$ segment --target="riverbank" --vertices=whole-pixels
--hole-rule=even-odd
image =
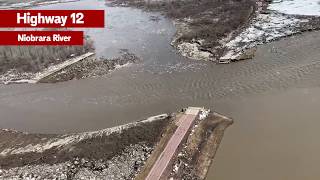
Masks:
[[[232,37],[235,31],[244,26],[245,26],[250,19],[255,16],[255,10],[257,6],[254,1],[250,0],[237,1],[235,0],[220,1],[216,0],[209,0],[199,1],[193,0],[181,1],[183,0],[175,1],[154,1],[136,0],[132,1],[128,0],[111,0],[106,3],[116,6],[135,7],[143,9],[147,11],[154,11],[161,12],[166,16],[173,20],[177,29],[175,36],[171,44],[178,50],[180,54],[186,57],[199,60],[206,60],[215,61],[223,52],[223,47],[226,41]]]
[[[309,9],[305,9],[303,13],[300,11],[310,4],[308,1],[302,1],[298,0],[294,1],[290,1],[290,5],[295,7],[296,9],[288,13],[286,10],[291,8],[287,6],[281,5],[289,1],[279,1],[281,2],[274,1],[267,4],[265,8],[257,12],[257,16],[252,19],[247,27],[242,30],[238,35],[225,44],[225,50],[223,55],[218,62],[227,62],[248,59],[252,59],[255,53],[257,46],[286,37],[291,36],[302,33],[307,31],[320,30],[320,13],[316,13],[312,14]],[[316,5],[320,10],[320,5]]]
[[[136,122],[112,128],[97,131],[74,134],[60,135],[32,134],[8,130],[1,130],[0,137],[1,141],[0,152],[0,178],[8,179],[13,178],[23,179],[27,178],[44,179],[90,178],[127,179],[135,174],[138,169],[151,152],[152,148],[159,139],[162,132],[170,121],[171,117],[165,114],[157,116],[151,117],[143,121]]]
[[[124,0],[112,0],[108,3],[116,6],[135,7],[150,11],[160,11],[174,21],[177,31],[171,43],[179,52],[183,56],[193,59],[199,60],[214,61],[221,63],[229,63],[232,61],[247,59],[252,59],[258,45],[264,44],[278,39],[307,31],[320,30],[320,17],[316,14],[301,14],[291,11],[290,14],[286,14],[286,6],[281,5],[282,2],[271,2],[266,0],[252,1],[234,1],[230,0],[221,2],[219,1],[196,1],[192,0],[184,1],[156,1],[136,0],[132,1]],[[307,5],[306,1],[297,1],[292,2],[291,6],[296,8],[295,12]],[[295,3],[299,4],[298,8],[294,6]],[[280,3],[280,7],[276,6]]]
[[[176,128],[178,123],[183,124],[185,121],[177,122],[182,113],[176,113],[170,115],[164,114],[151,117],[145,120],[97,131],[63,135],[37,134],[22,133],[17,131],[4,129],[0,130],[0,178],[9,179],[24,179],[28,178],[33,179],[78,179],[84,178],[89,179],[93,178],[104,179],[135,179],[137,175],[146,170],[145,163],[150,164],[159,155],[158,151],[167,143],[166,140],[173,134],[169,133]],[[204,179],[213,159],[222,138],[224,131],[233,121],[216,113],[211,113],[207,110],[201,112],[198,118],[191,128],[188,132],[192,133],[182,142],[186,142],[182,146],[186,148],[181,151],[184,157],[196,157],[199,159],[206,159],[196,175]],[[177,173],[176,163],[180,161],[181,155],[173,165],[169,167],[170,171]],[[188,162],[189,167],[198,167],[201,162]],[[199,155],[195,149],[200,149],[205,154]],[[185,173],[188,171],[181,167],[180,171]],[[178,175],[184,177],[186,177],[190,175]]]
[[[33,73],[29,72],[18,72],[13,69],[0,76],[0,84],[10,84],[33,83],[54,83],[66,81],[76,79],[92,78],[97,77],[101,77],[107,74],[111,71],[133,63],[137,63],[141,60],[138,57],[131,53],[126,50],[120,52],[121,56],[116,58],[110,59],[106,59],[102,58],[98,59],[95,57],[93,52],[89,52],[80,56],[75,57],[66,60],[58,64],[50,66],[46,68],[39,72]]]

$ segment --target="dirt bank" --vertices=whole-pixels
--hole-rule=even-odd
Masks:
[[[23,179],[27,178],[44,179],[90,178],[125,179],[129,179],[134,176],[137,170],[148,157],[163,131],[171,121],[171,117],[165,114],[157,116],[151,117],[146,120],[98,131],[74,134],[62,135],[31,134],[18,132],[10,130],[0,130],[0,178],[8,179],[12,178]]]
[[[206,178],[207,173],[214,159],[214,157],[221,142],[225,129],[233,123],[233,120],[230,119],[217,113],[211,112],[204,118],[197,121],[185,143],[182,145],[182,149],[177,158],[173,164],[172,173],[171,171],[170,177],[174,179],[202,180]]]

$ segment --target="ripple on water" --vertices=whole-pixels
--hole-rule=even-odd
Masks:
[[[95,8],[95,4],[100,8],[106,8],[112,18],[108,28],[98,33],[94,37],[101,52],[108,54],[127,47],[142,58],[142,63],[114,71],[106,77],[79,80],[53,84],[43,84],[4,86],[0,86],[0,114],[4,114],[0,126],[31,131],[43,132],[78,131],[97,129],[125,123],[154,114],[172,111],[187,106],[204,106],[213,107],[216,101],[221,101],[238,97],[243,97],[300,86],[313,86],[319,84],[320,68],[319,58],[320,54],[320,39],[319,32],[308,33],[265,45],[258,49],[256,56],[253,60],[242,61],[225,65],[220,65],[209,62],[188,60],[176,54],[170,42],[175,29],[170,21],[163,18],[156,22],[148,20],[150,16],[154,14],[128,8],[117,8],[105,7],[102,1],[83,0],[77,3],[68,3],[61,5],[46,6],[48,9],[58,7],[62,8],[71,7],[76,4],[78,9]],[[115,35],[122,38],[115,43],[111,43]],[[165,33],[159,33],[158,29],[166,29]],[[125,35],[131,27],[137,27]],[[94,34],[98,29],[89,33]],[[21,125],[21,118],[25,123]],[[147,49],[141,49],[144,45]]]

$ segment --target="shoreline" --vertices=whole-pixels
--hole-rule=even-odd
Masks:
[[[107,74],[111,71],[130,64],[138,63],[140,60],[138,57],[128,51],[123,50],[119,53],[121,54],[119,57],[111,59],[98,59],[94,57],[95,53],[93,52],[89,52],[73,58],[63,61],[62,63],[50,66],[40,72],[34,73],[21,73],[15,74],[10,72],[0,76],[0,83],[7,85],[10,84],[33,83],[53,83],[62,82],[74,79],[80,79],[92,77],[98,77],[103,76]]]
[[[35,134],[23,133],[12,130],[0,130],[0,137],[2,145],[0,148],[0,178],[17,178],[23,179],[28,178],[41,179],[45,178],[54,179],[54,178],[65,179],[90,176],[98,178],[114,176],[120,178],[127,177],[131,177],[136,173],[136,168],[142,166],[143,160],[147,158],[151,152],[154,145],[160,137],[160,135],[170,121],[171,117],[166,114],[156,116],[152,116],[144,120],[101,130],[81,133],[65,134]],[[140,164],[136,164],[139,160]],[[125,170],[121,168],[129,168]],[[118,165],[120,169],[116,168]]]
[[[245,21],[230,32],[219,36],[217,40],[213,40],[217,44],[208,48],[206,41],[211,41],[210,32],[207,38],[199,38],[196,37],[202,34],[197,34],[190,24],[196,24],[203,20],[199,18],[194,18],[191,11],[189,18],[181,18],[172,14],[170,7],[165,1],[159,1],[149,4],[143,0],[127,1],[129,0],[111,0],[108,4],[121,7],[132,7],[142,9],[148,11],[154,11],[163,13],[163,15],[172,20],[176,27],[177,31],[173,38],[171,44],[179,53],[181,55],[191,59],[198,60],[213,61],[222,64],[227,64],[233,61],[252,59],[254,56],[257,46],[264,44],[307,31],[320,30],[320,17],[316,15],[304,15],[286,14],[277,10],[271,10],[269,7],[278,3],[265,0],[256,1],[254,7],[251,7]],[[192,0],[182,4],[182,7],[187,7],[191,2]],[[255,28],[258,26],[266,26],[266,29]],[[187,39],[182,40],[180,39],[185,36],[191,36]],[[211,11],[209,7],[207,11]],[[293,24],[293,28],[289,26]],[[247,39],[248,36],[252,38]],[[281,24],[279,28],[279,23]]]
[[[54,178],[65,179],[94,178],[139,179],[144,174],[148,172],[150,167],[163,149],[163,145],[167,144],[168,138],[173,137],[172,133],[186,121],[178,121],[180,117],[189,110],[183,110],[182,112],[153,116],[144,120],[110,128],[96,131],[70,134],[35,134],[23,133],[13,130],[4,129],[0,130],[0,138],[2,145],[0,148],[0,178],[18,178],[50,179]],[[210,166],[221,141],[226,128],[234,122],[231,119],[206,109],[199,108],[200,112],[195,121],[191,126],[181,144],[184,148],[178,150],[171,164],[167,168],[171,177],[179,176],[183,178],[190,176],[186,167],[180,167],[178,172],[176,167],[181,158],[180,154],[202,160],[198,162],[188,162],[189,167],[202,167],[194,176],[204,179]],[[199,155],[195,149],[203,149],[204,154]]]
[[[134,7],[150,11],[162,12],[164,16],[172,20],[177,30],[170,43],[176,50],[179,54],[188,58],[199,60],[212,61],[222,64],[227,64],[233,61],[251,59],[254,57],[257,46],[307,31],[320,30],[320,17],[313,16],[293,15],[289,15],[278,12],[269,9],[270,4],[264,0],[255,2],[255,7],[251,7],[249,15],[245,18],[245,22],[237,27],[229,33],[223,35],[216,40],[220,45],[210,46],[210,49],[202,47],[208,45],[205,41],[211,41],[210,36],[206,39],[196,39],[192,36],[198,36],[191,27],[191,24],[197,24],[204,20],[198,17],[190,18],[181,18],[177,15],[170,15],[170,13],[176,13],[167,10],[168,7],[158,7],[158,5],[149,5],[145,2],[141,0],[136,0],[130,3],[126,0],[115,0],[107,2],[108,5],[126,7]],[[23,83],[36,83],[32,79],[42,73],[15,72],[12,68],[0,77],[2,84]],[[69,71],[68,75],[64,74],[59,74],[52,79],[46,82],[51,83],[76,79],[80,79],[90,77],[90,72],[80,73],[80,75],[74,74],[73,76]],[[99,76],[106,74],[110,69],[114,69],[118,62],[116,59],[116,63],[110,63],[114,65],[106,65],[106,72],[101,72],[103,68],[99,68]],[[134,57],[135,60],[123,60],[128,62],[120,62],[120,66],[129,63],[134,63],[138,61],[139,57]],[[89,70],[94,63],[87,63]],[[44,72],[60,64],[42,70]],[[84,65],[80,63],[81,68],[86,69]],[[189,39],[184,39],[185,36],[190,36]],[[187,6],[189,2],[183,6]],[[212,10],[209,8],[209,12]]]
[[[257,9],[257,4],[250,0],[246,0],[245,2],[241,2],[230,0],[229,4],[213,1],[206,1],[200,2],[192,0],[184,1],[177,1],[177,3],[162,0],[154,2],[151,2],[143,0],[136,0],[132,1],[126,0],[110,0],[107,4],[112,6],[127,7],[132,7],[153,12],[159,12],[167,18],[171,19],[176,27],[177,31],[172,38],[171,44],[179,54],[185,57],[196,60],[215,61],[220,57],[224,50],[223,43],[229,39],[240,29],[247,24],[250,19],[255,15],[255,9]],[[244,8],[238,11],[240,5]],[[197,7],[202,11],[196,11]]]

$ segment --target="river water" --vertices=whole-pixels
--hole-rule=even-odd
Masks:
[[[112,57],[117,55],[120,49],[128,49],[141,57],[142,62],[115,70],[106,77],[70,81],[54,84],[27,84],[0,86],[0,127],[32,132],[51,133],[77,132],[101,129],[138,120],[153,115],[175,111],[186,106],[204,106],[234,118],[235,124],[227,130],[213,167],[209,173],[208,179],[282,179],[317,179],[320,175],[316,168],[320,161],[318,154],[320,145],[316,138],[320,135],[318,129],[320,113],[317,108],[320,104],[319,94],[320,80],[320,32],[313,32],[288,38],[259,47],[255,59],[225,65],[189,60],[178,55],[169,44],[175,31],[173,23],[156,13],[147,13],[137,9],[105,6],[104,1],[90,0],[38,7],[42,9],[106,9],[106,29],[90,29],[86,32],[95,42],[98,56]],[[151,20],[156,16],[161,19],[155,21]]]
[[[320,95],[319,97],[320,88],[298,88],[275,94],[254,96],[243,99],[235,99],[221,103],[219,107],[226,107],[221,111],[230,115],[235,119],[235,123],[228,129],[223,139],[215,159],[214,164],[211,168],[208,175],[208,180],[230,180],[234,179],[239,180],[317,180],[320,176],[319,168],[320,158],[319,154],[320,150],[320,143],[318,139],[320,123],[319,119]]]

